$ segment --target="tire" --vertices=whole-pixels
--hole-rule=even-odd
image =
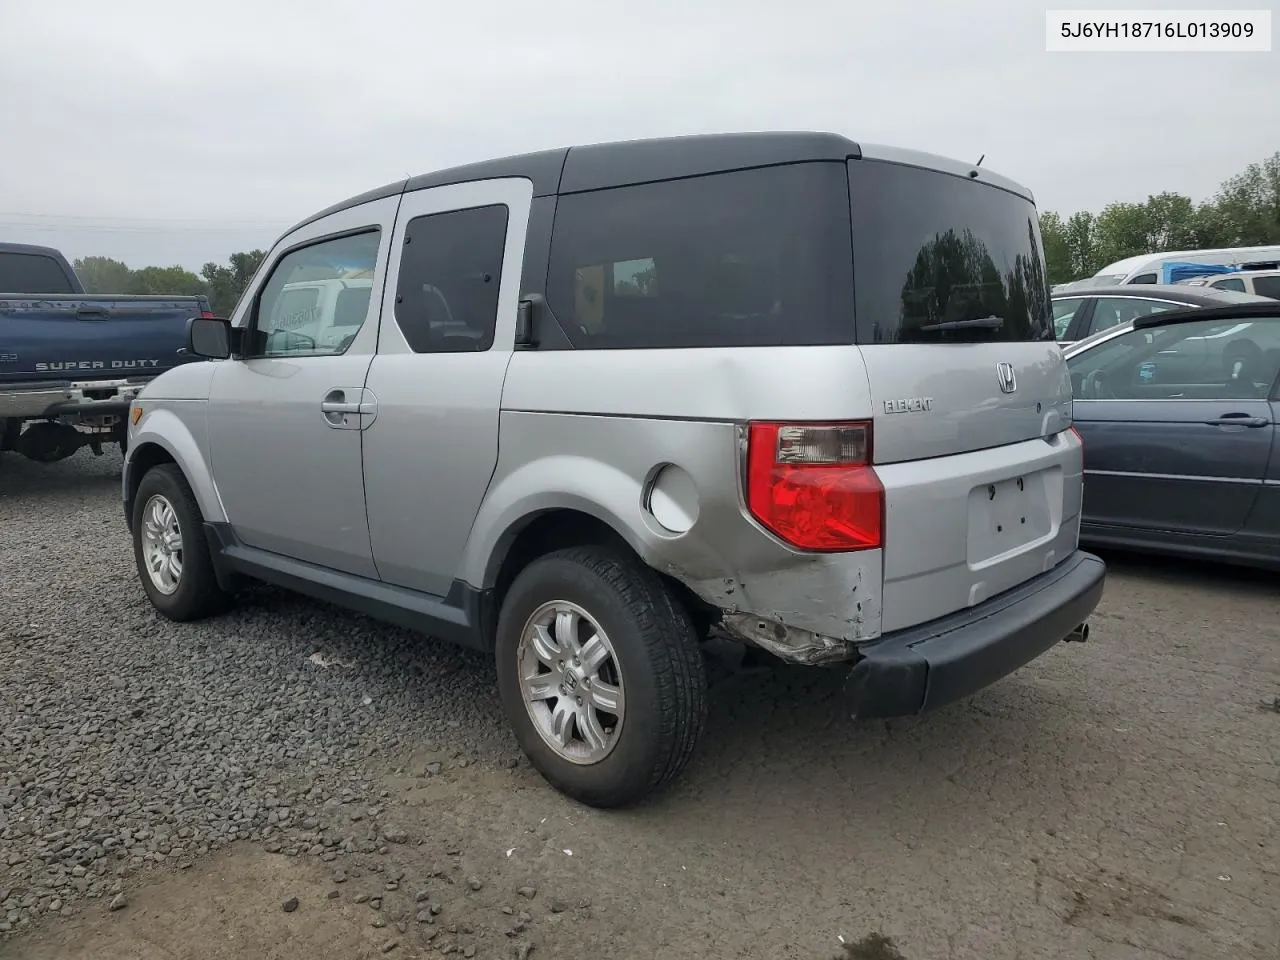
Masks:
[[[167,618],[177,621],[199,620],[225,609],[230,598],[218,585],[203,526],[203,517],[181,470],[175,464],[162,464],[151,469],[143,476],[134,499],[132,525],[135,561],[143,588],[154,607]],[[155,526],[157,517],[147,515],[154,506],[172,509],[172,518],[179,536],[178,573],[174,576],[172,567],[166,566],[163,574],[153,576],[147,558],[156,556],[149,546],[148,522]]]
[[[518,575],[506,595],[499,616],[495,649],[499,691],[505,713],[526,756],[545,779],[564,794],[592,807],[609,808],[631,805],[672,780],[688,762],[705,722],[707,681],[695,630],[688,613],[653,571],[636,558],[606,547],[579,547],[558,551],[536,560]],[[559,615],[576,612],[582,665],[564,674],[538,653],[539,643],[522,642],[533,621],[551,619],[547,632],[557,653],[569,653],[571,641],[562,641]],[[596,735],[604,734],[605,752],[593,748],[575,714],[568,745],[553,746],[556,710],[572,709],[575,701],[594,713]],[[553,694],[526,701],[526,676],[539,669],[550,670],[527,682]],[[598,704],[616,702],[621,690],[621,720],[599,709]],[[599,659],[601,646],[609,647],[609,657],[589,675],[583,673]],[[603,644],[591,645],[591,636],[604,637]]]

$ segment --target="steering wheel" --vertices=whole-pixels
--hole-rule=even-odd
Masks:
[[[1095,369],[1088,374],[1085,378],[1082,391],[1086,399],[1115,399],[1114,393],[1111,389],[1106,376],[1101,370]]]
[[[1262,355],[1262,351],[1255,342],[1247,338],[1239,338],[1229,343],[1223,352],[1223,363],[1228,381],[1243,380],[1256,364]]]
[[[317,343],[315,339],[308,335],[289,330],[277,329],[269,333],[267,342],[268,348],[274,351],[290,352],[299,348],[300,340],[302,349],[314,350]]]

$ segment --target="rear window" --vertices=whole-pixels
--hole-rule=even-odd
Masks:
[[[1030,201],[997,187],[943,173],[883,161],[853,160],[848,163],[852,214],[858,342],[864,344],[1055,340],[1037,211]]]
[[[51,257],[34,254],[0,252],[0,293],[70,294],[75,292],[61,265]]]
[[[842,163],[812,162],[749,170],[560,196],[557,202],[548,276],[548,302],[574,346],[590,348],[656,348],[847,344],[853,342],[852,265],[846,176]]]

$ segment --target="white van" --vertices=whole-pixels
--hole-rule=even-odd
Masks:
[[[373,280],[367,277],[355,277],[291,281],[283,285],[271,311],[272,337],[290,340],[291,347],[279,343],[282,349],[301,349],[300,340],[306,347],[325,351],[346,349],[344,342],[358,331],[368,312]]]
[[[1280,268],[1280,245],[1195,250],[1191,251],[1168,251],[1156,254],[1145,254],[1124,259],[1105,266],[1089,279],[1076,282],[1075,286],[1109,286],[1125,284],[1155,284],[1163,282],[1161,274],[1163,265],[1170,262],[1200,263],[1239,267],[1243,269],[1257,269]]]

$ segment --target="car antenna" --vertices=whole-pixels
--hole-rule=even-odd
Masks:
[[[985,158],[985,152],[979,159],[969,174],[970,178],[978,178],[978,168]]]
[[[979,159],[975,165],[975,167],[980,167],[982,162],[985,158],[985,152]]]

